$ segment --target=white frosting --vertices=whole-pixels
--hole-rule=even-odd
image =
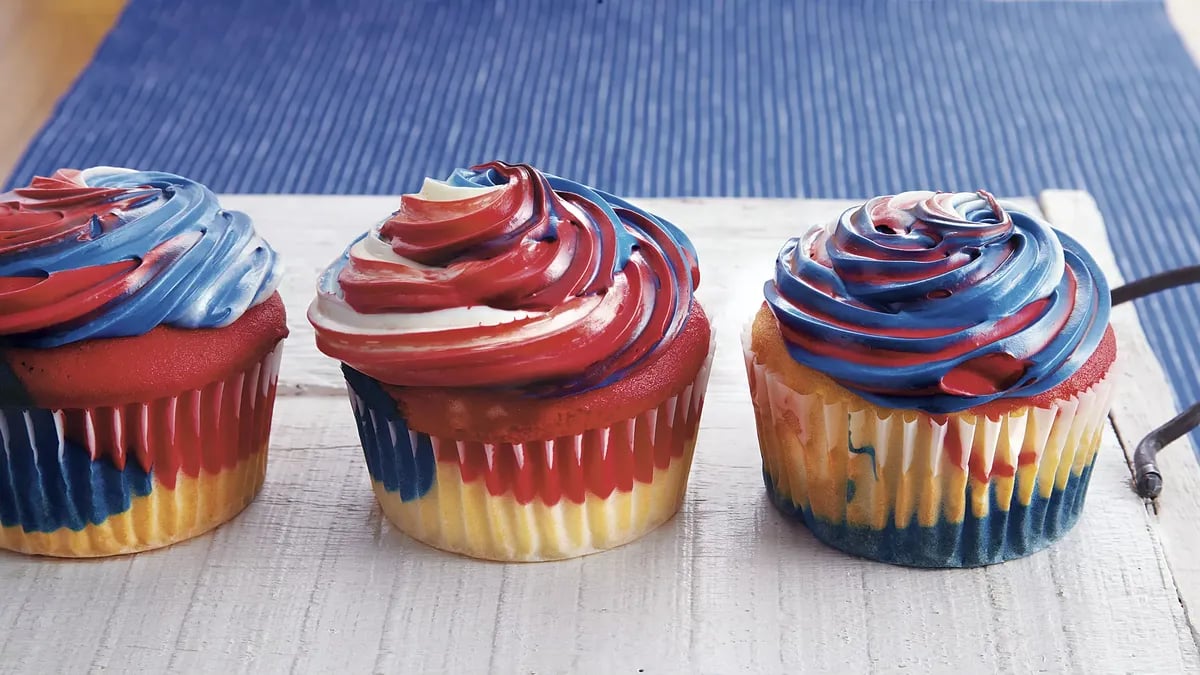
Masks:
[[[545,316],[547,312],[498,309],[486,306],[457,307],[426,312],[365,314],[357,312],[341,298],[320,292],[309,308],[309,319],[324,329],[350,334],[371,335],[420,334],[467,328],[492,327]],[[439,276],[452,276],[457,273],[451,269],[425,265],[399,255],[378,235],[384,221],[374,226],[369,235],[356,242],[350,249],[351,258],[397,265]],[[467,187],[453,186],[439,180],[426,178],[419,193],[411,195],[428,201],[456,201],[503,189],[506,185],[483,187]],[[593,310],[599,299],[571,311],[565,312],[554,320],[552,328],[565,327]]]
[[[473,340],[455,341],[455,346],[491,346],[527,342],[543,336],[561,332],[576,324],[583,322],[593,322],[603,326],[611,323],[620,304],[619,295],[611,294],[607,296],[596,295],[569,300],[557,314],[547,317],[541,317],[499,337],[481,338]]]
[[[77,177],[76,182],[83,186],[87,186],[90,177],[97,174],[104,174],[108,175],[115,174],[120,174],[137,173],[140,171],[133,169],[120,167],[102,166],[95,166],[80,171]]]
[[[525,319],[540,317],[544,312],[502,310],[484,306],[459,307],[426,312],[365,314],[356,311],[341,299],[327,294],[319,294],[310,306],[309,319],[326,329],[343,333],[367,335],[376,334],[410,334],[502,325]]]
[[[368,236],[362,238],[351,247],[350,254],[353,258],[377,262],[384,262],[402,265],[414,269],[428,271],[444,271],[444,268],[428,266],[396,254],[392,247],[379,236],[379,232],[385,221],[378,224],[373,228]]]
[[[426,177],[420,191],[413,195],[427,201],[445,202],[450,201],[457,201],[470,198],[497,191],[506,188],[507,184],[483,187],[452,186],[443,181]]]

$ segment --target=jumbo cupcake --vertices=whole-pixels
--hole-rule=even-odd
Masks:
[[[27,553],[72,557],[104,556],[161,547],[197,535],[231,519],[253,499],[263,480],[280,345],[286,334],[283,306],[275,289],[280,276],[275,253],[256,235],[246,215],[221,210],[212,192],[195,182],[172,174],[99,167],[81,171],[65,169],[0,196],[0,442],[0,547]]]
[[[320,350],[341,361],[375,493],[388,519],[409,536],[435,547],[475,557],[511,561],[563,559],[617,546],[640,537],[676,514],[685,492],[712,352],[710,323],[692,294],[699,280],[694,249],[676,227],[612,195],[521,165],[494,163],[455,172],[444,182],[427,179],[420,193],[402,196],[399,210],[361,236],[323,275],[309,314]]]
[[[1108,321],[1110,302],[1106,281],[1083,246],[1032,215],[998,202],[989,194],[912,192],[874,199],[786,243],[778,257],[774,279],[765,285],[766,302],[744,337],[745,354],[768,492],[779,509],[802,520],[821,541],[850,553],[896,564],[932,567],[961,567],[991,564],[1035,552],[1067,533],[1079,516],[1109,407],[1115,343]]]

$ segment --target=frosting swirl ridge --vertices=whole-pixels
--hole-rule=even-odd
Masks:
[[[686,322],[700,276],[691,242],[671,224],[607,193],[524,166],[494,162],[469,169],[456,169],[446,181],[427,180],[420,193],[403,196],[398,211],[359,238],[323,273],[309,316],[322,351],[383,382],[400,386],[517,388],[536,396],[583,392],[613,382],[675,336]]]
[[[183,328],[218,328],[234,322],[248,309],[267,299],[279,285],[280,269],[275,252],[256,234],[246,214],[221,210],[211,190],[191,180],[167,173],[98,167],[83,171],[64,169],[0,196],[0,334],[21,347],[52,348],[80,340],[141,335],[162,324]]]
[[[763,293],[779,324],[791,356],[798,362],[822,372],[869,401],[887,407],[920,409],[934,413],[956,412],[997,399],[1030,397],[1052,389],[1075,373],[1094,352],[1106,331],[1111,301],[1106,280],[1084,247],[1035,217],[1002,204],[985,191],[974,193],[911,192],[876,198],[843,213],[835,222],[788,241],[778,256],[774,280],[766,283]]]

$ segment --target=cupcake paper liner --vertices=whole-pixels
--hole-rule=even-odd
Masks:
[[[483,443],[429,435],[412,429],[399,414],[394,401],[376,381],[346,367],[347,385],[375,493],[386,516],[397,528],[414,538],[437,548],[479,558],[506,561],[536,561],[569,558],[615,547],[638,538],[671,518],[680,508],[686,489],[712,358],[712,349],[694,381],[677,394],[628,419],[575,435],[517,443]]]
[[[804,522],[820,541],[862,557],[898,564],[925,567],[966,567],[996,563],[1037,552],[1069,531],[1079,516],[1110,405],[1112,383],[1106,376],[1083,393],[1045,407],[1024,407],[991,418],[967,412],[936,416],[917,411],[885,409],[850,396],[831,400],[817,391],[802,394],[789,387],[783,378],[757,361],[747,338],[744,347],[767,489],[778,509]]]
[[[0,407],[0,443],[4,451],[0,464],[0,547],[27,553],[71,557],[104,556],[156,548],[196,536],[232,518],[252,500],[263,484],[281,344],[250,369],[203,387],[147,402],[87,408],[61,409]]]

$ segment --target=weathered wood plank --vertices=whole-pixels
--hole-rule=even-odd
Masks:
[[[1185,609],[1195,612],[1200,606],[1200,537],[1195,536],[1200,525],[1200,468],[1190,438],[1185,436],[1163,450],[1157,459],[1164,478],[1164,491],[1154,503],[1147,505],[1153,515],[1154,531],[1160,540]],[[1177,414],[1178,409],[1161,363],[1150,348],[1136,311],[1136,301],[1114,308],[1112,321],[1118,341],[1119,358],[1115,371],[1118,395],[1115,400],[1111,418],[1129,460],[1137,443],[1148,433]],[[1051,191],[1042,194],[1042,205],[1049,218],[1086,242],[1114,287],[1124,282],[1106,233],[1102,218],[1094,201],[1088,193],[1073,191]]]
[[[124,559],[72,564],[0,554],[0,671],[41,672],[96,670],[298,672],[587,672],[970,671],[1183,672],[1200,670],[1200,656],[1173,579],[1170,541],[1128,486],[1128,471],[1115,435],[1106,433],[1084,513],[1075,531],[1048,552],[986,569],[947,571],[909,570],[855,559],[819,545],[803,527],[784,519],[764,499],[752,416],[737,344],[741,323],[751,315],[782,237],[839,212],[840,203],[804,201],[660,200],[650,205],[692,231],[704,263],[704,300],[718,327],[719,346],[687,501],[680,516],[638,543],[583,559],[540,565],[505,565],[467,560],[428,549],[393,531],[373,502],[348,405],[342,396],[291,395],[278,402],[267,485],[261,497],[238,519],[208,536],[172,548]],[[295,308],[308,302],[316,272],[355,232],[392,204],[375,198],[235,197],[227,203],[249,210],[288,257],[292,274],[285,290],[296,330],[282,376],[297,390],[337,393],[336,369],[321,367]],[[287,231],[319,233],[312,244],[285,241]]]

